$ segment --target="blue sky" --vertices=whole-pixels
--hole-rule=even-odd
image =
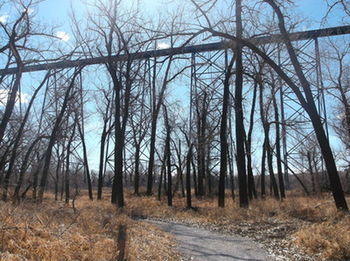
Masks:
[[[83,20],[87,5],[82,3],[92,3],[92,0],[45,0],[39,5],[37,10],[33,10],[37,14],[37,19],[48,25],[54,25],[58,26],[55,31],[59,37],[68,42],[72,39],[70,28],[69,13],[72,10],[77,13]],[[320,24],[321,20],[324,16],[327,10],[326,4],[324,0],[297,0],[295,13],[300,14],[301,17],[305,17],[307,21],[303,26],[302,30],[316,29],[322,27],[328,27],[340,24],[341,18],[339,10],[334,10],[329,16],[326,24]],[[96,123],[92,121],[92,124],[87,123],[87,125],[92,131],[89,135],[88,148],[92,166],[93,169],[97,169],[98,163],[98,157],[99,153],[98,149],[99,143],[99,126],[96,126]],[[140,0],[143,7],[142,9],[156,15],[164,10],[164,3],[169,0]],[[0,13],[0,16],[5,15]]]
[[[61,25],[59,30],[70,33],[69,17],[68,14],[72,10],[77,13],[83,18],[88,5],[93,3],[95,1],[89,0],[46,0],[41,3],[36,11],[38,18],[46,23],[54,25]],[[320,28],[320,23],[327,10],[327,6],[325,0],[296,0],[295,3],[296,7],[295,11],[308,21],[305,25],[303,29],[311,29]],[[146,10],[146,12],[151,13],[158,14],[163,11],[169,0],[140,0],[142,10]],[[339,10],[335,9],[328,17],[327,24],[323,24],[322,27],[334,26],[338,25],[341,20],[341,16]],[[131,0],[131,3],[136,2],[136,0]]]
[[[342,18],[338,9],[329,14],[326,23],[321,24],[321,20],[325,15],[327,11],[327,6],[324,0],[295,0],[296,8],[293,12],[306,19],[305,23],[300,30],[305,30],[316,29],[322,27],[329,27],[339,25]],[[68,13],[71,12],[71,7],[83,17],[87,6],[79,0],[46,0],[39,6],[38,15],[40,19],[51,24],[58,24],[63,26],[59,30],[66,33],[70,36]],[[99,137],[95,135],[100,132],[99,127],[94,124],[87,124],[91,131],[89,135],[89,153],[92,160],[91,164],[94,169],[97,169],[97,161],[99,153],[95,148],[98,148],[99,141]],[[141,0],[143,7],[143,9],[156,15],[158,14],[157,10],[162,10],[163,5],[166,0]],[[82,0],[86,3],[89,3],[89,0]],[[335,145],[337,141],[333,140],[333,144]],[[181,94],[184,94],[183,90]]]

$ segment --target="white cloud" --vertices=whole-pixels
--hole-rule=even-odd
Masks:
[[[157,49],[166,49],[170,48],[170,45],[166,43],[162,42],[161,43],[157,43]]]
[[[70,39],[70,37],[67,33],[62,31],[57,31],[59,32],[56,32],[55,36],[62,40],[66,42]]]
[[[8,99],[9,94],[8,90],[0,89],[0,107],[5,107]],[[21,103],[24,104],[30,103],[29,102],[29,100],[30,96],[28,94],[24,93],[19,93],[21,94],[17,94],[16,101],[16,106],[20,105],[19,104],[19,99],[21,99]]]
[[[1,15],[0,18],[0,23],[1,23],[5,24],[7,21],[9,17],[9,15]]]

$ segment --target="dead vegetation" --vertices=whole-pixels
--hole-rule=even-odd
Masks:
[[[240,209],[233,200],[227,200],[227,206],[223,209],[218,208],[216,199],[193,199],[193,209],[185,209],[185,197],[174,197],[174,207],[167,207],[165,202],[157,200],[153,197],[137,197],[127,192],[126,208],[119,210],[109,203],[109,194],[105,192],[105,200],[92,202],[88,200],[87,193],[76,200],[75,204],[76,210],[60,202],[55,202],[49,194],[41,206],[29,202],[25,202],[17,206],[5,202],[0,202],[0,260],[115,260],[118,255],[118,226],[125,225],[127,229],[126,254],[127,260],[181,260],[172,237],[140,219],[145,218],[168,220],[199,226],[226,233],[236,233],[253,238],[266,245],[271,255],[283,257],[287,260],[349,260],[350,256],[350,225],[350,216],[337,212],[332,203],[330,194],[319,197],[306,197],[298,192],[290,192],[282,203],[271,198],[252,201],[249,209]]]
[[[10,203],[0,203],[0,260],[115,260],[119,253],[117,245],[118,228],[120,224],[126,225],[127,229],[126,256],[128,260],[179,260],[179,256],[175,251],[174,243],[170,236],[150,225],[130,219],[126,214],[119,211],[107,201],[99,202],[90,202],[86,196],[76,201],[76,212],[69,206],[56,202],[48,197],[41,206],[27,202],[15,207]]]
[[[299,191],[288,192],[287,198],[282,202],[269,198],[263,200],[259,199],[252,201],[249,209],[241,209],[231,200],[227,200],[227,205],[224,209],[218,208],[216,198],[199,200],[195,198],[193,202],[194,209],[185,209],[185,198],[179,197],[174,198],[174,207],[170,208],[166,206],[166,202],[161,202],[149,197],[127,197],[127,208],[130,215],[137,217],[149,217],[159,219],[164,219],[204,226],[210,229],[231,233],[236,233],[253,238],[266,245],[271,255],[283,257],[287,260],[349,260],[350,242],[350,234],[345,232],[350,230],[350,216],[338,212],[332,203],[331,195],[325,194],[321,196],[306,197]]]
[[[350,260],[350,216],[345,216],[336,218],[319,223],[314,224],[304,227],[294,234],[294,238],[295,243],[299,245],[304,247],[305,251],[309,254],[318,256],[318,259],[329,260]]]

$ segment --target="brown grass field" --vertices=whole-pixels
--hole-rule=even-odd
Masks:
[[[67,205],[59,201],[55,202],[52,195],[48,193],[44,201],[40,206],[28,201],[16,206],[10,203],[0,202],[0,260],[115,260],[118,254],[118,228],[120,224],[126,225],[127,229],[126,254],[128,260],[181,260],[180,256],[176,251],[173,238],[155,227],[135,218],[143,217],[170,220],[199,225],[226,233],[236,233],[254,238],[268,246],[272,244],[282,244],[284,248],[289,248],[293,251],[300,251],[312,257],[313,260],[350,260],[350,216],[336,211],[331,196],[306,197],[297,192],[289,192],[286,200],[280,202],[273,199],[257,200],[253,201],[248,209],[240,209],[234,201],[227,196],[225,209],[217,208],[217,199],[193,199],[193,205],[196,209],[189,210],[185,208],[185,199],[179,196],[174,199],[174,207],[167,207],[165,199],[158,201],[153,197],[137,197],[126,192],[126,206],[123,210],[119,210],[109,202],[109,192],[105,192],[103,201],[89,201],[84,190],[76,201],[74,210],[71,204]]]

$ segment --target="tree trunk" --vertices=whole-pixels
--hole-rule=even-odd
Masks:
[[[153,185],[153,175],[154,163],[155,147],[156,133],[157,123],[157,119],[158,115],[156,116],[152,114],[151,130],[150,147],[150,154],[148,168],[147,188],[147,195],[152,195]]]
[[[18,69],[18,72],[16,73],[16,77],[8,99],[6,105],[1,122],[0,123],[0,144],[2,144],[3,139],[5,132],[7,126],[15,106],[17,94],[20,86],[21,82],[23,67],[24,66],[21,58],[19,54],[16,46],[15,41],[16,34],[13,32],[12,36],[11,34],[9,45],[11,50],[12,51],[15,58]],[[22,18],[25,13],[23,11]]]
[[[228,154],[227,152],[228,158],[229,174],[230,178],[230,182],[231,194],[232,200],[235,200],[235,193],[234,191],[235,187],[234,180],[234,169],[233,164],[234,166],[233,159],[233,155],[230,155],[230,151],[228,147]]]
[[[194,163],[194,158],[192,155],[191,159],[191,163],[193,172],[193,183],[194,181],[193,185],[196,198],[197,196],[198,198],[198,191],[197,178],[196,167]]]
[[[55,176],[55,201],[59,200],[58,199],[59,185],[59,177],[61,165],[61,160],[59,156],[59,149],[57,149],[57,164]]]
[[[65,203],[67,204],[69,203],[70,195],[70,173],[71,171],[70,166],[70,162],[71,148],[72,144],[75,134],[76,127],[78,119],[76,118],[73,126],[73,130],[71,134],[71,136],[68,142],[67,147],[66,165],[65,180]]]
[[[303,72],[294,49],[292,45],[285,27],[284,18],[282,13],[280,9],[273,0],[265,0],[273,9],[277,15],[279,23],[279,28],[284,39],[283,39],[290,57],[293,66],[304,91],[306,100],[306,107],[304,107],[308,114],[311,120],[318,140],[325,163],[332,190],[333,196],[337,209],[342,210],[348,213],[348,208],[347,204],[340,180],[339,174],[338,172],[330,145],[326,135],[319,115],[314,101],[309,82],[307,80]]]
[[[35,90],[31,99],[29,103],[24,117],[17,133],[13,147],[13,148],[9,164],[3,183],[3,192],[2,199],[6,201],[7,199],[7,195],[10,178],[11,175],[17,158],[17,150],[23,134],[25,126],[29,117],[32,106],[37,95],[46,82],[50,74],[50,72],[48,72],[45,76],[43,80],[36,90]]]
[[[246,140],[246,147],[247,161],[248,181],[248,190],[249,198],[252,199],[254,195],[254,198],[257,198],[257,192],[256,194],[255,184],[252,167],[252,149],[251,151],[252,143],[252,136],[254,124],[254,120],[255,108],[257,93],[257,88],[258,84],[255,80],[254,85],[253,94],[251,110],[250,115],[250,123],[248,133]]]
[[[169,82],[168,77],[170,70],[173,58],[174,57],[170,56],[165,73],[161,89],[157,100],[156,89],[156,59],[154,62],[152,82],[152,113],[151,130],[150,151],[150,155],[148,167],[147,190],[147,195],[151,195],[152,193],[154,179],[153,176],[154,163],[155,145],[157,125],[158,117],[161,106],[163,102],[166,89]]]
[[[285,199],[285,188],[284,183],[282,170],[281,155],[280,135],[280,128],[279,115],[277,103],[276,98],[275,86],[273,86],[272,91],[272,95],[275,117],[276,138],[276,159],[279,184],[279,188],[281,197],[281,199]]]
[[[268,122],[267,121],[267,114],[268,108],[264,110],[264,104],[263,95],[264,85],[263,85],[261,77],[259,76],[258,80],[259,88],[259,95],[260,113],[264,134],[264,143],[263,150],[266,154],[269,173],[270,179],[270,189],[272,189],[274,194],[275,198],[279,199],[279,194],[277,185],[274,174],[273,167],[273,158],[270,144],[269,139],[270,126]],[[262,161],[264,170],[265,171],[264,161],[263,163]],[[261,183],[263,184],[261,185],[265,187],[265,183]],[[265,182],[265,179],[262,179],[262,182]],[[266,195],[263,192],[262,190],[262,194],[262,195]],[[264,192],[265,192],[265,188],[264,187]]]
[[[134,194],[138,196],[139,196],[139,182],[140,176],[139,172],[140,158],[140,144],[138,143],[136,144],[135,145],[135,167],[134,184]]]
[[[197,108],[198,119],[197,120],[197,135],[198,139],[197,150],[198,174],[197,176],[198,180],[197,179],[198,186],[197,191],[198,197],[200,197],[204,196],[204,181],[206,169],[205,154],[206,133],[207,125],[207,105],[206,107],[207,99],[207,94],[204,90],[202,105],[201,103],[201,108]]]
[[[232,73],[231,71],[234,63],[234,58],[232,58],[229,65],[226,66],[225,71],[224,87],[223,98],[223,102],[221,119],[220,134],[220,172],[219,177],[218,200],[218,206],[223,208],[225,205],[225,180],[227,175],[228,153],[228,139],[227,130],[229,110],[230,84],[230,80]],[[227,57],[226,60],[227,63]]]
[[[63,103],[59,114],[57,118],[50,137],[49,142],[44,161],[44,164],[42,176],[40,182],[38,196],[38,202],[41,203],[43,199],[43,196],[45,189],[50,168],[50,164],[52,152],[53,147],[56,142],[57,134],[63,118],[67,107],[71,91],[74,87],[75,85],[75,81],[76,77],[81,73],[82,67],[80,68],[75,70],[74,74],[70,83],[66,91]]]
[[[244,135],[244,122],[242,101],[243,81],[243,75],[242,52],[242,45],[238,42],[235,49],[236,59],[236,68],[235,91],[235,109],[236,127],[235,125],[236,133],[237,159],[237,164],[239,187],[239,195],[240,207],[247,208],[249,204],[248,198],[247,187],[247,183],[246,164],[245,160]],[[236,34],[238,39],[242,39],[242,31],[241,4],[241,0],[236,0]]]
[[[171,149],[170,151],[171,129],[169,123],[168,115],[167,110],[165,105],[163,105],[164,110],[164,114],[166,131],[166,140],[165,144],[166,148],[166,152],[167,170],[168,183],[167,188],[167,194],[168,206],[172,206],[172,184],[171,165]]]
[[[265,143],[265,149],[267,158],[268,170],[269,168],[270,185],[273,192],[274,196],[276,199],[280,199],[278,188],[274,173],[273,166],[273,156],[272,151],[269,140],[269,128],[267,125],[265,132],[265,140],[264,145]]]
[[[265,140],[264,143],[262,147],[262,151],[261,168],[261,197],[264,198],[265,198],[266,193],[265,180],[265,170],[266,170],[265,166],[266,158],[265,142]]]
[[[87,151],[86,147],[84,131],[83,126],[80,125],[79,120],[78,118],[77,121],[78,129],[79,133],[83,148],[83,154],[84,168],[86,176],[88,187],[89,199],[92,200],[93,200],[93,194],[91,180],[89,167],[88,162]],[[83,117],[82,120],[83,121],[84,121]]]
[[[309,151],[307,151],[307,156],[309,171],[310,177],[311,175],[312,191],[314,195],[316,192],[315,179],[313,170],[312,165],[312,161],[311,157],[312,159],[311,152]]]
[[[34,141],[28,149],[24,158],[20,171],[19,176],[16,187],[14,192],[13,197],[15,201],[19,202],[20,198],[19,194],[21,186],[22,186],[24,175],[28,167],[28,164],[31,153],[35,146],[43,137],[38,137],[38,138],[34,140]]]
[[[114,159],[114,176],[112,188],[112,194],[111,203],[116,204],[120,208],[124,207],[123,181],[123,159],[124,137],[122,130],[120,120],[120,112],[121,108],[120,101],[120,87],[115,86],[116,90],[115,101],[115,136]]]
[[[186,160],[186,203],[188,209],[192,208],[191,188],[191,167],[192,149],[193,145],[191,144],[189,148],[189,149]]]
[[[104,125],[103,130],[101,135],[100,146],[100,155],[99,166],[98,185],[97,200],[101,200],[102,198],[102,193],[104,172],[105,160],[105,146],[107,135],[106,129],[107,127],[107,122],[104,122]]]
[[[165,178],[166,172],[166,159],[167,161],[166,154],[166,146],[164,149],[164,157],[162,161],[161,159],[162,164],[161,168],[161,172],[159,180],[158,189],[158,199],[160,202],[161,198],[161,192],[163,179],[163,175]],[[164,178],[164,182],[165,184],[165,180]]]

